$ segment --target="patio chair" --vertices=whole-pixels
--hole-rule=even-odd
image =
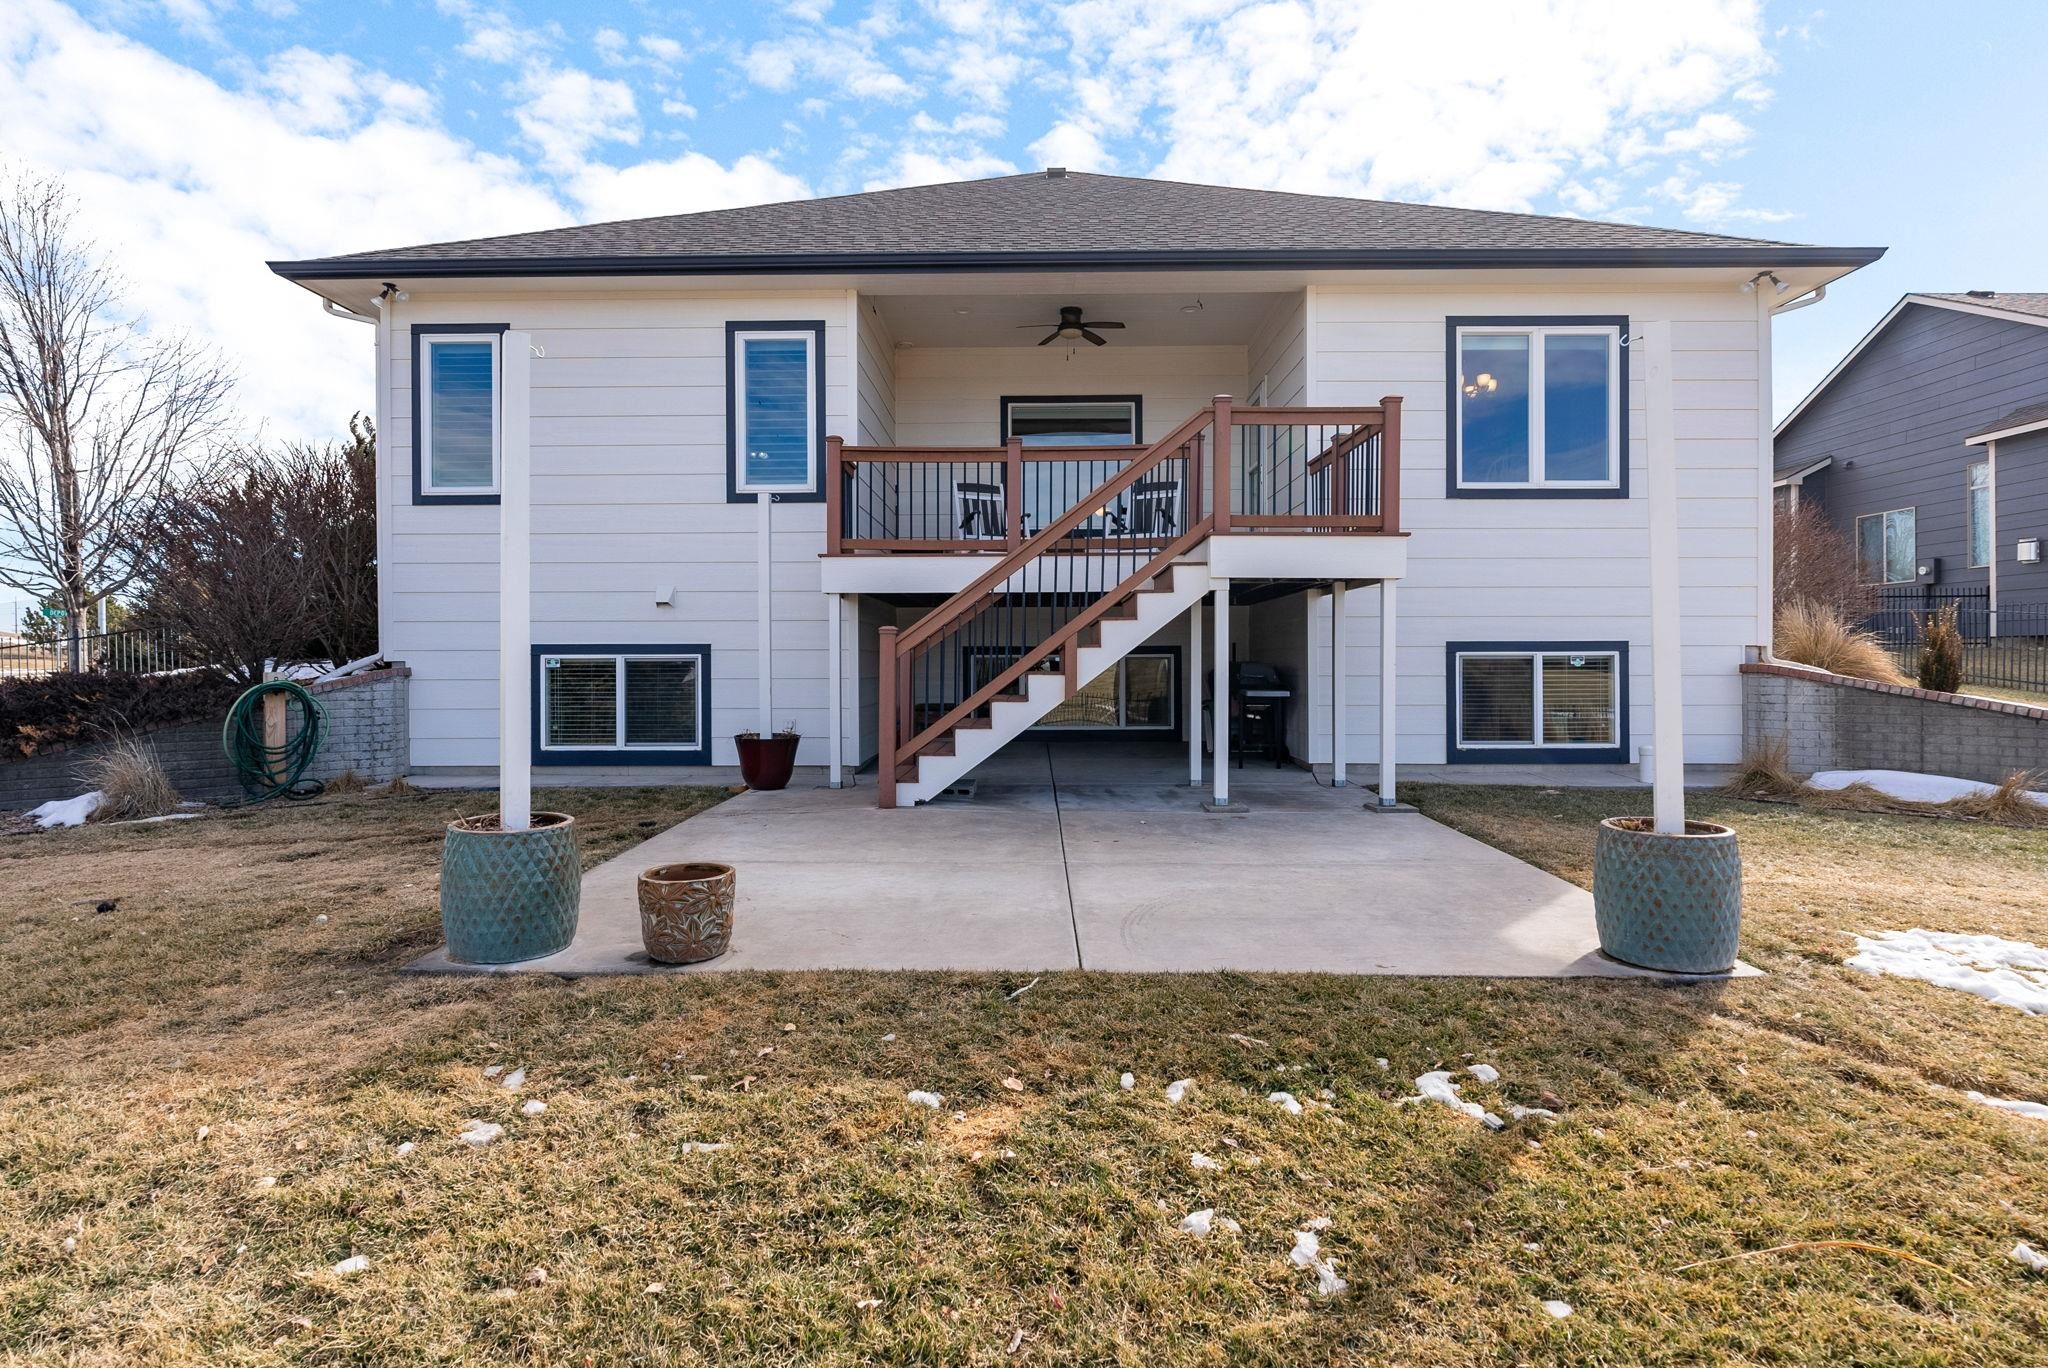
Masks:
[[[954,500],[958,535],[964,539],[1002,539],[1006,537],[1005,514],[1002,487],[998,484],[960,480],[954,482]]]
[[[1178,509],[1182,482],[1170,478],[1151,481],[1141,481],[1131,486],[1128,497],[1129,533],[1141,537],[1171,538],[1178,533]]]

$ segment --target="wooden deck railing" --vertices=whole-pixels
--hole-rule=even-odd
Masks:
[[[1188,442],[1187,493],[1146,481],[1111,482],[1158,446],[1026,447],[1014,439],[1001,447],[904,448],[847,445],[837,436],[826,441],[827,554],[1014,552],[1051,524],[1094,500],[1072,523],[1070,536],[1102,531],[1119,537],[1161,526],[1158,514],[1176,500],[1181,529],[1210,516],[1215,533],[1270,532],[1389,535],[1399,533],[1400,397],[1369,407],[1236,406],[1222,396],[1181,426],[1196,433]]]

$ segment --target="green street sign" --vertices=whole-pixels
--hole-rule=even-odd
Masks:
[[[41,616],[50,619],[58,619],[67,616],[64,609],[45,606],[40,609]]]

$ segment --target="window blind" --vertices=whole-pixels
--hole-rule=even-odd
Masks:
[[[425,342],[428,365],[429,484],[440,489],[489,488],[495,485],[493,397],[495,374],[494,344],[482,340],[430,341]]]

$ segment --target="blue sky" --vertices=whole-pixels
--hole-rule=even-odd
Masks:
[[[119,258],[153,324],[191,328],[241,369],[243,409],[277,435],[331,437],[370,399],[365,338],[262,270],[261,260],[1031,169],[1049,165],[1279,188],[1614,218],[1798,241],[1889,246],[1891,254],[1777,328],[1776,402],[1788,409],[1902,292],[1924,289],[2047,289],[2048,160],[2019,111],[2040,107],[2036,56],[2048,49],[2048,3],[1869,3],[1835,9],[1740,0],[1468,0],[1452,6],[1365,0],[762,0],[726,5],[609,0],[567,7],[468,0],[320,4],[310,0],[9,0],[0,35],[0,158],[68,177],[90,232]]]

